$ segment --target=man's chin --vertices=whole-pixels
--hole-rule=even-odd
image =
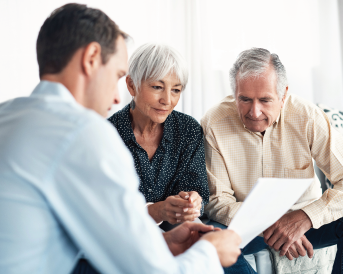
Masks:
[[[254,132],[264,132],[268,127],[269,126],[253,125],[245,125],[245,126],[249,131]]]

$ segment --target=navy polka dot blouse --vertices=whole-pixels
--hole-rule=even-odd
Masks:
[[[209,190],[208,186],[204,151],[203,132],[199,123],[192,117],[174,110],[167,118],[164,125],[163,137],[151,161],[149,159],[147,153],[136,141],[131,124],[129,112],[131,107],[127,105],[108,119],[118,131],[125,144],[129,149],[134,159],[135,167],[140,179],[140,184],[139,189],[145,197],[147,202],[156,202],[163,201],[169,196],[176,195],[181,191],[197,191],[202,198],[201,215],[203,212],[204,204],[207,204],[209,200]]]

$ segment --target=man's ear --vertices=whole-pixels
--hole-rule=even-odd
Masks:
[[[127,74],[126,79],[126,81],[127,87],[130,93],[130,95],[134,97],[136,94],[136,89],[132,79],[129,74],[128,76]]]
[[[284,95],[282,99],[281,105],[281,109],[284,105],[285,99],[286,99],[288,90],[288,86],[286,86]]]
[[[82,68],[84,73],[88,76],[92,75],[94,71],[95,71],[99,68],[102,63],[101,54],[101,47],[99,43],[95,42],[92,42],[86,46],[82,57]]]

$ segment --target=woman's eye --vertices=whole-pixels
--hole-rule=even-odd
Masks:
[[[182,91],[179,89],[173,89],[172,91],[175,93],[180,93]]]
[[[160,86],[152,86],[152,88],[158,90],[163,88]]]

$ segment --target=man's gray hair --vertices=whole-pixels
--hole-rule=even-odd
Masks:
[[[271,64],[276,72],[277,89],[277,93],[280,100],[284,97],[285,90],[288,85],[287,77],[285,68],[276,54],[271,54],[268,50],[261,48],[253,48],[241,52],[233,66],[230,71],[230,76],[231,88],[236,96],[237,81],[253,76],[254,77],[259,77]]]
[[[182,86],[182,90],[184,90],[188,81],[188,72],[187,65],[185,61],[182,57],[176,50],[169,46],[161,44],[152,43],[148,43],[141,46],[134,52],[129,61],[129,70],[128,74],[131,78],[136,88],[139,90],[142,82],[149,80],[154,81],[161,80],[170,73],[175,73],[179,80]]]

